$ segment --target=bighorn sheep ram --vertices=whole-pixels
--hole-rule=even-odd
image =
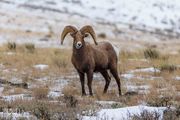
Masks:
[[[71,59],[72,63],[76,69],[79,75],[81,83],[82,91],[82,95],[86,95],[84,83],[85,83],[84,76],[85,78],[85,74],[87,74],[87,83],[89,90],[89,94],[92,95],[93,95],[92,88],[93,72],[100,72],[106,81],[104,89],[104,93],[106,93],[111,80],[111,79],[108,73],[108,69],[111,72],[117,83],[118,87],[119,95],[121,95],[121,86],[120,79],[118,75],[117,68],[117,64],[118,60],[117,55],[112,45],[108,42],[96,42],[96,35],[92,27],[88,25],[86,25],[79,30],[75,29],[77,28],[73,26],[66,26],[63,31],[61,35],[61,44],[63,44],[64,39],[69,32],[73,39],[73,50]],[[94,41],[95,45],[92,45],[87,42],[84,41],[84,38],[88,35],[86,34],[90,34],[92,37]]]

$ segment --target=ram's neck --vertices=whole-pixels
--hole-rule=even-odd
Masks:
[[[87,47],[85,44],[82,48],[78,49],[77,49],[73,47],[73,53],[72,53],[74,58],[78,61],[81,62],[82,62],[83,59],[87,57],[87,51],[88,53]]]

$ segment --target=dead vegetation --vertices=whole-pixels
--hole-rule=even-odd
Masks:
[[[180,70],[178,66],[180,63],[180,56],[168,54],[159,51],[158,55],[151,55],[157,57],[150,57],[145,56],[144,50],[138,50],[133,52],[122,50],[118,66],[119,74],[129,74],[129,71],[138,69],[154,67],[156,69],[160,70],[160,72],[142,72],[142,71],[133,73],[134,77],[126,80],[124,77],[121,77],[122,83],[122,90],[123,96],[118,97],[116,89],[117,88],[115,80],[111,80],[110,89],[107,94],[103,94],[104,81],[101,77],[94,80],[93,83],[94,97],[81,97],[80,82],[73,82],[75,81],[79,81],[78,77],[73,76],[75,73],[70,60],[71,50],[66,50],[54,48],[34,48],[30,44],[31,48],[26,48],[26,45],[20,45],[16,44],[15,50],[7,47],[0,47],[0,67],[2,71],[0,74],[3,78],[1,80],[4,89],[1,94],[6,95],[27,94],[34,98],[31,100],[24,100],[18,99],[14,101],[8,102],[1,99],[0,102],[0,110],[1,112],[7,109],[17,110],[23,112],[27,111],[39,119],[68,119],[78,118],[77,114],[86,115],[93,115],[98,110],[102,108],[118,108],[128,106],[138,105],[142,103],[151,106],[155,106],[174,107],[177,109],[164,112],[164,120],[172,119],[178,119],[179,115],[180,97],[179,98],[180,84],[176,77],[180,75]],[[63,87],[62,94],[59,98],[51,99],[48,96],[51,89],[50,88],[53,84],[54,80],[59,77],[64,78],[69,80],[67,85]],[[27,87],[26,88],[9,84],[13,76],[14,76],[21,80],[21,83],[26,83]],[[131,116],[134,120],[141,118],[151,118],[158,117],[158,115],[145,112],[138,116]],[[111,101],[118,102],[108,106],[103,106],[96,103],[98,101]],[[33,67],[38,64],[43,64],[48,65],[48,69],[39,70]],[[134,91],[129,91],[129,87],[139,87]],[[147,89],[140,86],[150,86]],[[43,82],[44,76],[48,76]],[[36,87],[32,86],[32,83],[36,84]],[[54,83],[58,85],[62,83]],[[32,47],[33,52],[30,52]]]
[[[43,86],[35,88],[32,90],[32,94],[35,98],[36,99],[46,99],[48,94],[49,90],[48,86]]]

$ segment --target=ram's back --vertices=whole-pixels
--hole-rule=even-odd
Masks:
[[[107,69],[110,65],[111,64],[116,64],[117,62],[117,55],[114,48],[113,47],[111,43],[107,42],[98,42],[98,45],[94,45],[92,46],[94,51],[93,51],[94,53],[94,57],[96,69],[98,71],[102,69]]]

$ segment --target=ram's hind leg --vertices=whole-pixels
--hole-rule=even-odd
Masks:
[[[117,65],[113,65],[110,67],[110,71],[115,79],[118,86],[119,95],[122,95],[121,90],[121,84],[119,76],[118,77]]]
[[[107,71],[107,70],[103,71],[101,73],[105,80],[106,81],[103,93],[107,93],[107,92],[111,79]]]

